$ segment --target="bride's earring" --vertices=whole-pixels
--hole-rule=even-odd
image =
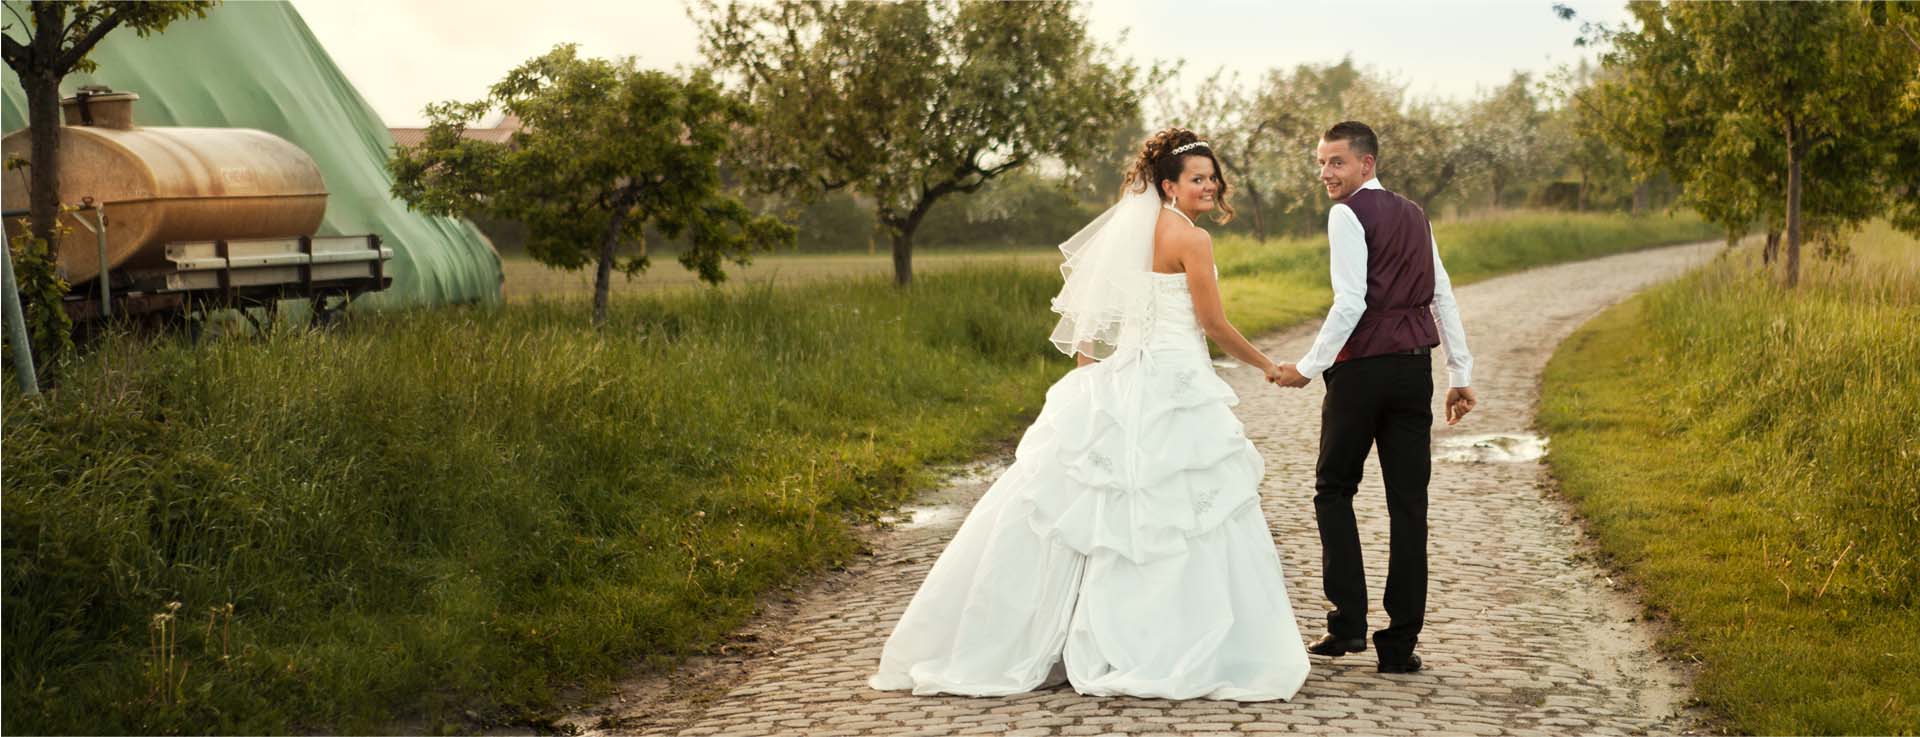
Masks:
[[[1178,203],[1177,194],[1171,197],[1170,209],[1178,209]]]

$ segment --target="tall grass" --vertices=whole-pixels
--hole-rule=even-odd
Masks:
[[[6,427],[7,730],[84,732],[370,730],[410,706],[438,715],[453,697],[494,694],[506,719],[550,700],[553,683],[619,672],[623,658],[671,657],[716,639],[748,613],[754,595],[798,572],[841,561],[855,548],[845,518],[882,511],[924,480],[925,465],[974,455],[1038,401],[1043,387],[1065,367],[1048,355],[1044,301],[1055,286],[1043,271],[985,270],[926,278],[924,288],[905,295],[878,281],[794,291],[686,295],[617,305],[605,335],[592,333],[579,303],[376,315],[329,335],[293,334],[191,347],[169,339],[120,338],[94,351],[94,363],[46,403],[11,402]],[[192,613],[233,603],[232,659],[221,664],[199,629],[181,630],[189,700],[174,709],[143,701],[144,623],[173,600]]]
[[[98,344],[40,401],[6,396],[4,438],[4,731],[74,733],[380,731],[401,717],[469,729],[468,708],[488,723],[539,720],[564,686],[604,684],[637,660],[660,668],[709,645],[750,614],[757,595],[854,554],[854,522],[883,512],[930,483],[929,465],[977,456],[1036,413],[1045,387],[1071,365],[1045,341],[1058,274],[1051,266],[983,266],[923,276],[906,292],[880,280],[660,294],[616,301],[606,330],[593,332],[580,300],[355,316],[338,330],[188,344],[171,337],[117,335]],[[1324,246],[1222,242],[1221,261],[1236,320],[1251,333],[1308,318],[1326,307]],[[1573,250],[1533,250],[1538,259],[1569,258],[1700,236],[1698,223],[1667,221],[1657,236],[1627,228],[1599,247],[1578,234],[1606,222],[1540,218],[1515,223],[1523,237],[1495,229],[1440,235],[1451,259],[1551,239],[1588,244]]]
[[[1764,734],[1912,734],[1920,724],[1920,598],[1920,243],[1881,224],[1855,238],[1853,263],[1811,263],[1798,290],[1784,291],[1743,257],[1729,257],[1673,284],[1655,290],[1599,318],[1567,342],[1547,370],[1541,422],[1553,437],[1552,468],[1593,526],[1604,549],[1644,585],[1649,606],[1669,613],[1677,626],[1668,646],[1704,663],[1697,692],[1736,732]]]

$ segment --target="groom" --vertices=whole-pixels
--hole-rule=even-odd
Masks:
[[[1360,543],[1352,504],[1370,448],[1377,444],[1390,519],[1390,551],[1384,603],[1391,625],[1373,634],[1380,673],[1412,673],[1423,667],[1415,648],[1423,624],[1427,583],[1427,521],[1432,385],[1431,349],[1444,343],[1450,382],[1445,404],[1447,425],[1455,424],[1476,406],[1470,383],[1471,360],[1455,300],[1426,216],[1419,205],[1382,187],[1374,175],[1379,142],[1369,126],[1348,120],[1326,131],[1317,148],[1321,179],[1333,204],[1328,223],[1334,303],[1312,348],[1295,364],[1282,364],[1278,383],[1298,388],[1323,375],[1326,383],[1314,502],[1323,551],[1323,584],[1333,609],[1328,616],[1328,633],[1307,647],[1310,653],[1334,656],[1366,650],[1368,597]]]

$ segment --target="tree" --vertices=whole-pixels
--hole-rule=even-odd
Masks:
[[[643,231],[650,222],[665,237],[688,236],[678,261],[711,284],[724,280],[723,259],[745,264],[753,251],[794,242],[794,230],[770,217],[758,216],[723,190],[719,166],[736,128],[751,121],[750,111],[700,72],[685,80],[659,71],[637,70],[631,57],[617,61],[578,58],[573,44],[563,44],[509,72],[482,100],[469,103],[448,102],[427,106],[430,124],[423,143],[413,148],[395,147],[388,165],[394,176],[393,193],[415,209],[438,215],[480,214],[526,223],[529,255],[546,264],[571,269],[596,264],[593,324],[604,325],[612,270],[617,268],[630,276],[650,266]],[[525,126],[505,144],[463,138],[464,128],[496,108],[518,117]],[[638,242],[638,253],[617,264],[620,245]]]
[[[1380,175],[1393,182],[1395,188],[1430,210],[1457,191],[1462,182],[1484,167],[1481,140],[1459,121],[1460,113],[1456,108],[1442,103],[1425,102],[1406,105],[1403,110],[1386,113],[1376,131],[1381,140]]]
[[[1636,64],[1617,63],[1618,58],[1603,58],[1602,67],[1588,78],[1587,84],[1568,88],[1584,132],[1599,137],[1599,144],[1618,152],[1627,163],[1633,182],[1631,213],[1639,215],[1647,210],[1651,181],[1661,176],[1684,187],[1683,200],[1692,205],[1710,222],[1726,226],[1730,245],[1751,225],[1754,215],[1718,218],[1710,211],[1728,204],[1727,198],[1700,197],[1700,187],[1686,187],[1694,168],[1714,159],[1706,155],[1705,128],[1709,117],[1694,109],[1698,102],[1689,102],[1680,75],[1667,72],[1689,64],[1683,44],[1650,42],[1637,38],[1639,52],[1648,55]],[[1624,30],[1593,23],[1583,23],[1575,46],[1604,45],[1617,38]],[[1561,4],[1553,10],[1564,19],[1573,20],[1575,11]],[[1657,37],[1668,32],[1664,27],[1651,27],[1641,32]]]
[[[1864,132],[1870,136],[1885,122],[1878,114],[1916,67],[1909,61],[1902,69],[1885,64],[1885,40],[1871,33],[1862,44],[1863,20],[1855,8],[1834,4],[1759,4],[1748,2],[1708,8],[1679,5],[1669,8],[1672,22],[1699,40],[1696,62],[1703,78],[1729,83],[1712,92],[1717,108],[1730,108],[1737,123],[1776,131],[1786,154],[1786,262],[1788,286],[1796,285],[1804,226],[1802,208],[1809,155],[1839,146],[1873,144],[1846,140]],[[1832,185],[1866,181],[1866,171],[1858,167],[1819,172]]]
[[[1625,154],[1609,141],[1613,128],[1620,125],[1619,101],[1607,84],[1615,73],[1595,67],[1583,59],[1577,66],[1563,67],[1551,75],[1549,87],[1554,106],[1550,119],[1551,134],[1563,140],[1562,165],[1573,169],[1580,180],[1574,203],[1577,211],[1613,206],[1625,190],[1636,188],[1633,174]]]
[[[933,204],[949,194],[975,192],[992,179],[1043,158],[1057,159],[1071,170],[1104,157],[1109,133],[1137,121],[1141,92],[1163,75],[1156,66],[1143,81],[1138,70],[1089,38],[1084,22],[1067,2],[1001,3],[851,3],[795,2],[767,5],[730,3],[723,8],[708,0],[692,12],[702,35],[702,50],[710,64],[730,77],[758,114],[758,123],[743,129],[742,167],[761,187],[803,195],[848,187],[874,201],[877,220],[891,240],[896,282],[910,283],[914,233]]]
[[[1126,175],[1148,134],[1144,119],[1137,115],[1133,119],[1105,134],[1100,153],[1090,160],[1072,168],[1061,179],[1082,203],[1098,212],[1111,205],[1117,192],[1121,191]]]
[[[1893,210],[1890,214],[1894,225],[1908,232],[1920,234],[1920,73],[1910,73],[1891,114],[1895,117],[1888,125],[1890,132],[1885,169],[1889,174],[1887,185],[1892,195]],[[1890,3],[1883,0],[1876,0],[1869,5],[1869,15],[1874,27],[1897,47],[1903,42],[1913,53],[1911,57],[1920,65],[1920,3]]]
[[[58,163],[61,82],[68,73],[94,71],[95,65],[87,56],[110,32],[126,26],[142,37],[162,31],[173,22],[190,16],[203,18],[214,2],[106,2],[79,0],[71,2],[36,2],[28,4],[31,19],[21,18],[15,4],[7,3],[7,12],[20,22],[25,39],[14,38],[12,22],[5,26],[6,34],[0,44],[5,62],[18,76],[28,100],[28,124],[32,129],[29,195],[32,238],[43,244],[53,244],[55,221],[59,214]]]
[[[1641,160],[1655,162],[1687,187],[1688,200],[1722,210],[1716,220],[1766,214],[1773,206],[1743,202],[1748,192],[1765,191],[1768,177],[1778,176],[1786,249],[1786,284],[1797,285],[1803,231],[1810,216],[1829,229],[1899,208],[1890,199],[1903,189],[1895,180],[1906,175],[1899,143],[1909,136],[1913,115],[1898,104],[1920,65],[1920,49],[1896,33],[1905,27],[1875,28],[1870,4],[1725,2],[1709,3],[1635,4],[1636,30],[1598,28],[1598,37],[1614,46],[1602,62],[1623,72],[1620,84],[1633,118],[1619,140]],[[1771,167],[1756,165],[1772,157]]]
[[[1472,103],[1466,111],[1463,129],[1476,145],[1482,176],[1488,188],[1493,208],[1503,207],[1507,188],[1512,184],[1529,182],[1544,174],[1548,157],[1541,139],[1541,128],[1546,118],[1534,93],[1531,75],[1525,72],[1515,72],[1509,82]]]

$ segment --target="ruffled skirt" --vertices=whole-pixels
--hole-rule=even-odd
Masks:
[[[1040,416],[1021,439],[1014,463],[980,499],[929,573],[884,647],[878,671],[868,682],[875,689],[982,696],[1021,693],[1066,678],[1080,694],[1254,701],[1292,698],[1307,677],[1308,659],[1286,594],[1282,568],[1258,502],[1264,463],[1231,410],[1238,396],[1216,376],[1203,350],[1162,351],[1077,368],[1051,387]]]

